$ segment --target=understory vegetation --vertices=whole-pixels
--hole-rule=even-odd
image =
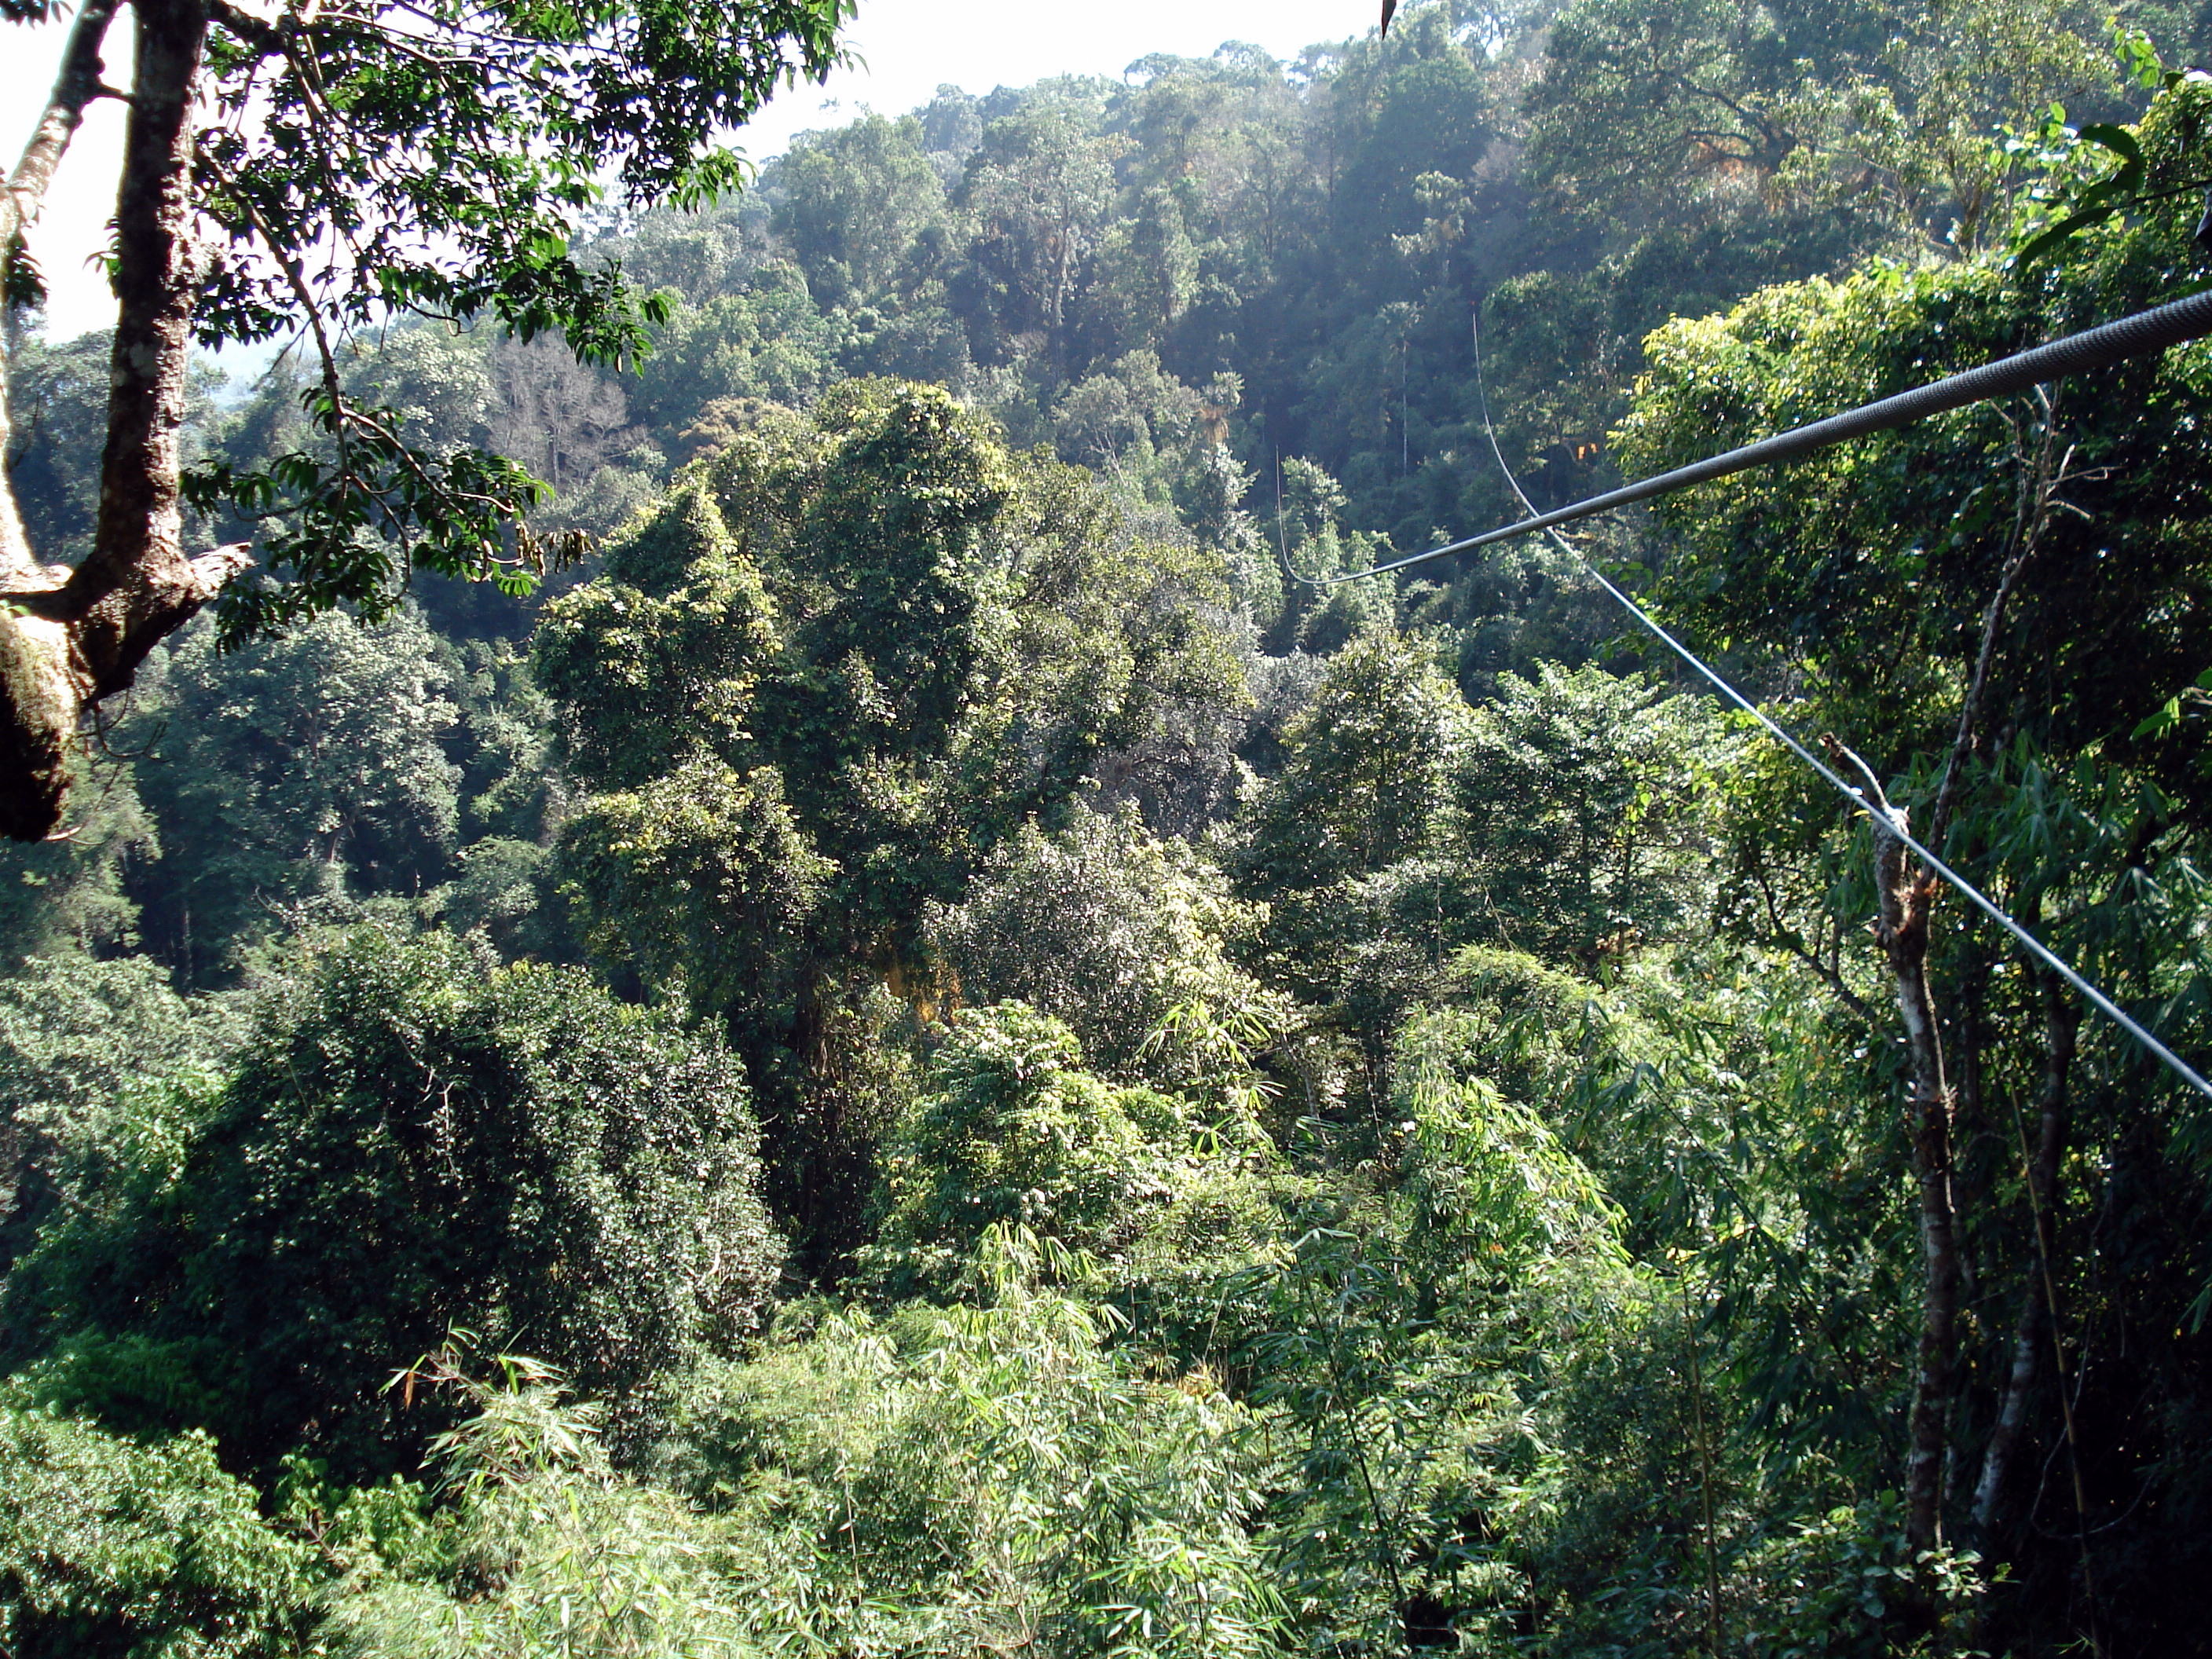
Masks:
[[[614,217],[586,251],[664,296],[654,350],[628,369],[580,366],[556,339],[396,321],[344,357],[350,394],[403,414],[416,445],[501,453],[550,484],[532,528],[594,550],[529,592],[425,575],[388,615],[324,614],[239,643],[203,617],[105,707],[62,836],[0,851],[0,1650],[7,1656],[1107,1656],[2177,1654],[2201,1651],[2212,1504],[2212,1107],[1984,917],[1890,858],[1894,843],[1630,624],[1591,573],[1629,588],[1777,719],[1875,784],[1946,859],[2187,1058],[2211,1054],[2212,346],[2202,341],[1534,538],[1381,577],[1370,566],[1522,516],[1504,465],[1543,508],[2183,295],[2212,277],[2212,10],[2145,2],[2115,21],[2059,1],[1451,3],[1282,64],[1249,46],[970,96],[810,135],[718,204]],[[8,466],[44,557],[82,558],[95,520],[108,341],[20,345]],[[242,475],[316,439],[288,355],[250,386],[198,387],[191,453]],[[1932,1008],[1936,1085],[1899,1007]]]

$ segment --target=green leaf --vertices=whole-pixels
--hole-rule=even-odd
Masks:
[[[2136,135],[2126,127],[2109,123],[2097,123],[2083,126],[2076,135],[2081,140],[2097,144],[2121,156],[2124,161],[2141,166],[2143,159]]]

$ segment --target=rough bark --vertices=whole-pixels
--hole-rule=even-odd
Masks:
[[[192,313],[198,287],[192,235],[193,104],[209,27],[205,0],[136,0],[137,41],[117,214],[118,317],[99,518],[93,553],[73,572],[39,565],[26,547],[1,577],[12,602],[0,619],[0,832],[19,840],[42,839],[59,825],[83,713],[100,698],[127,687],[152,646],[185,623],[248,561],[242,546],[190,558],[182,550],[179,476]],[[30,216],[99,82],[98,43],[106,19],[82,12],[54,96],[9,190],[16,228]],[[21,538],[11,498],[1,517]],[[6,555],[7,525],[0,525],[0,559]]]
[[[2041,1378],[2056,1285],[2053,1259],[2061,1195],[2059,1180],[2070,1114],[2070,1078],[2080,1016],[2052,975],[2044,974],[2045,1056],[2036,1141],[2032,1157],[2022,1146],[2033,1230],[2033,1254],[2013,1337],[2009,1369],[1996,1422],[1987,1446],[1975,1497],[1974,1522],[1984,1540],[1993,1540],[2008,1525],[2014,1505],[2019,1452],[2026,1436],[2030,1401]]]
[[[1881,911],[1876,931],[1892,972],[1906,1039],[1912,1081],[1908,1119],[1925,1275],[1910,1419],[1905,1492],[1907,1544],[1916,1555],[1942,1544],[1947,1432],[1957,1382],[1957,1322],[1966,1267],[1958,1247],[1954,1161],[1960,1098],[1946,1075],[1942,1038],[1926,970],[1929,914],[1936,888],[1936,878],[1912,860],[1899,835],[1905,822],[1881,797],[1873,774],[1854,757],[1870,789]],[[2008,601],[2048,526],[2058,489],[2069,477],[2072,451],[2059,459],[2054,404],[2040,388],[2034,397],[2039,417],[2033,442],[2021,421],[2013,422],[2013,448],[2021,469],[2013,538],[1984,620],[1976,659],[1926,833],[1928,845],[1941,852],[1966,782],[1967,764],[1981,743],[1984,712]],[[1963,1075],[1978,1117],[1978,1056],[1969,1051]]]

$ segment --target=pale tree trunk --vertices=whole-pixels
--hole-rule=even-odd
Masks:
[[[1874,834],[1880,908],[1876,932],[1893,976],[1906,1040],[1911,1079],[1908,1124],[1923,1260],[1924,1281],[1909,1423],[1905,1496],[1907,1544],[1916,1556],[1941,1546],[1949,1422],[1957,1387],[1957,1325],[1964,1269],[1958,1245],[1953,1164],[1957,1097],[1947,1076],[1941,1031],[1926,971],[1929,919],[1937,878],[1907,854],[1905,814],[1891,807],[1866,763],[1834,744],[1864,776]],[[1982,717],[2008,600],[2039,543],[2070,469],[2072,450],[2059,457],[2055,406],[2047,392],[2038,389],[2035,435],[2016,417],[2012,418],[2014,453],[2021,469],[2013,540],[1984,617],[1979,647],[1928,828],[1926,844],[1940,853],[1964,788],[1968,764],[1982,743]],[[1977,1060],[1968,1054],[1966,1079],[1979,1092]],[[2057,1107],[2063,1119],[2064,1070],[2057,1073]],[[1923,1572],[1918,1584],[1924,1599],[1930,1585]]]
[[[0,512],[0,580],[13,602],[0,617],[0,832],[20,840],[40,840],[59,825],[83,715],[99,699],[127,687],[152,646],[185,623],[248,561],[242,546],[187,559],[182,549],[179,477],[192,313],[198,286],[192,235],[193,104],[209,25],[205,0],[135,0],[137,40],[117,213],[118,310],[94,550],[74,573],[40,565],[26,545],[11,494]],[[5,241],[12,242],[35,212],[84,107],[99,91],[100,45],[115,0],[87,0],[40,127],[10,181]]]
[[[1976,1527],[1985,1540],[1993,1540],[2010,1519],[2021,1448],[2025,1439],[2031,1398],[2041,1378],[2044,1358],[2054,1341],[2055,1254],[2061,1197],[2059,1180],[2069,1127],[2071,1074],[2081,1012],[2066,998],[2055,974],[2039,972],[2045,1006],[2045,1058],[2037,1134],[2033,1152],[2021,1144],[2035,1243],[2014,1334],[2008,1379],[1977,1486],[1974,1511]]]
[[[1916,1555],[1941,1544],[1944,1462],[1953,1384],[1960,1273],[1952,1191],[1952,1095],[1946,1079],[1936,1016],[1926,975],[1929,919],[1935,880],[1908,863],[1906,848],[1888,823],[1876,817],[1876,868],[1881,908],[1879,937],[1892,972],[1906,1039],[1911,1079],[1908,1123],[1923,1259],[1924,1285],[1910,1419],[1905,1487],[1907,1543]]]
[[[1832,735],[1822,740],[1837,763],[1855,769],[1864,781],[1863,798],[1872,827],[1879,909],[1874,930],[1890,970],[1905,1038],[1910,1081],[1907,1121],[1924,1268],[1920,1326],[1916,1352],[1905,1485],[1907,1545],[1916,1557],[1941,1545],[1948,1420],[1953,1395],[1960,1269],[1952,1182],[1954,1096],[1947,1079],[1938,1020],[1925,969],[1936,878],[1908,855],[1905,814],[1890,805],[1870,767]],[[1937,835],[1948,816],[1948,780],[1939,795]],[[1926,1612],[1927,1576],[1918,1583]]]

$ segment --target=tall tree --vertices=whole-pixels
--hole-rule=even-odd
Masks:
[[[2205,728],[2181,713],[2212,675],[2203,624],[2211,583],[2197,411],[2212,392],[2212,360],[2199,343],[2006,404],[1984,404],[1772,472],[1686,492],[1661,510],[1672,537],[1667,595],[1712,647],[1773,653],[1792,665],[1798,726],[1838,733],[1838,756],[1909,814],[1911,829],[2190,1053],[2200,1052]],[[2142,1406],[2107,1397],[2097,1423],[2061,1441],[2047,1322],[2087,1304],[2193,1342],[2177,1285],[2151,1279],[2106,1291],[2109,1245],[2065,1224],[2065,1180],[2097,1188],[2104,1231],[2143,1228],[2179,1259],[2189,1243],[2165,1233],[2166,1207],[2201,1202],[2204,1105],[2109,1027],[2084,1025],[2069,993],[1942,890],[1891,834],[1857,842],[1813,782],[1794,771],[1767,778],[1741,818],[1735,911],[1744,929],[1805,960],[1819,957],[1808,915],[1840,900],[1850,920],[1871,919],[1898,1003],[1871,1054],[1881,1085],[1904,1096],[1893,1153],[1911,1169],[1924,1267],[1904,1492],[1916,1548],[1962,1527],[2036,1571],[2073,1572],[2073,1548],[2050,1560],[2023,1518],[2022,1434],[2110,1470],[2157,1455]],[[2212,88],[2179,76],[2133,134],[2159,198],[2133,228],[2105,227],[2050,267],[1898,269],[1765,291],[1723,318],[1674,324],[1654,337],[1636,415],[1620,434],[1629,465],[1648,470],[1921,380],[2164,298],[2192,264]],[[2075,1466],[2074,1528],[2087,1534],[2096,1504],[2124,1508]],[[2011,1297],[2010,1343],[1972,1319],[1966,1296]],[[1981,1464],[1981,1481],[1944,1474]]]
[[[816,299],[824,305],[865,303],[878,296],[915,239],[945,219],[943,185],[921,149],[922,127],[912,116],[893,122],[872,114],[840,131],[806,137],[781,161],[775,179],[783,193],[773,218],[775,229],[790,241]]]
[[[511,0],[274,4],[264,10],[225,0],[130,0],[137,25],[112,273],[118,301],[97,525],[90,553],[72,568],[41,562],[5,489],[0,495],[0,831],[33,841],[53,831],[64,809],[78,721],[100,700],[127,686],[150,648],[219,593],[231,638],[343,603],[388,611],[408,571],[421,567],[526,585],[543,559],[521,517],[540,487],[512,462],[471,449],[435,456],[416,448],[389,413],[356,401],[343,386],[337,349],[344,329],[398,310],[459,319],[483,315],[524,338],[556,331],[587,362],[634,359],[662,304],[634,293],[614,264],[586,264],[569,245],[607,178],[628,204],[695,203],[738,182],[743,163],[713,135],[747,119],[781,78],[827,73],[848,0],[754,0],[732,9],[689,0],[589,0],[547,7]],[[315,443],[260,469],[185,468],[179,444],[191,344],[266,339],[289,331],[313,338],[321,374],[307,397]],[[0,203],[0,239],[14,298],[37,292],[25,238],[87,105],[107,95],[101,52],[118,0],[86,0],[70,32],[59,76]],[[253,541],[191,557],[185,542],[188,507],[239,512],[257,526]],[[20,25],[45,19],[46,0],[0,0],[0,15]]]
[[[568,824],[562,854],[598,948],[725,1018],[760,1088],[780,1092],[770,1148],[800,1240],[824,1266],[853,1240],[870,1130],[854,1076],[857,1011],[878,981],[906,984],[926,969],[921,935],[928,902],[955,902],[992,848],[1077,790],[1100,756],[1141,738],[1170,702],[1235,703],[1243,684],[1225,635],[1206,622],[1227,600],[1215,568],[1194,549],[1127,544],[1110,500],[1076,471],[1038,455],[1018,457],[940,390],[896,383],[847,382],[805,415],[771,409],[723,453],[686,474],[661,511],[610,549],[605,575],[552,603],[537,642],[538,674],[563,715],[568,765],[592,794]]]

